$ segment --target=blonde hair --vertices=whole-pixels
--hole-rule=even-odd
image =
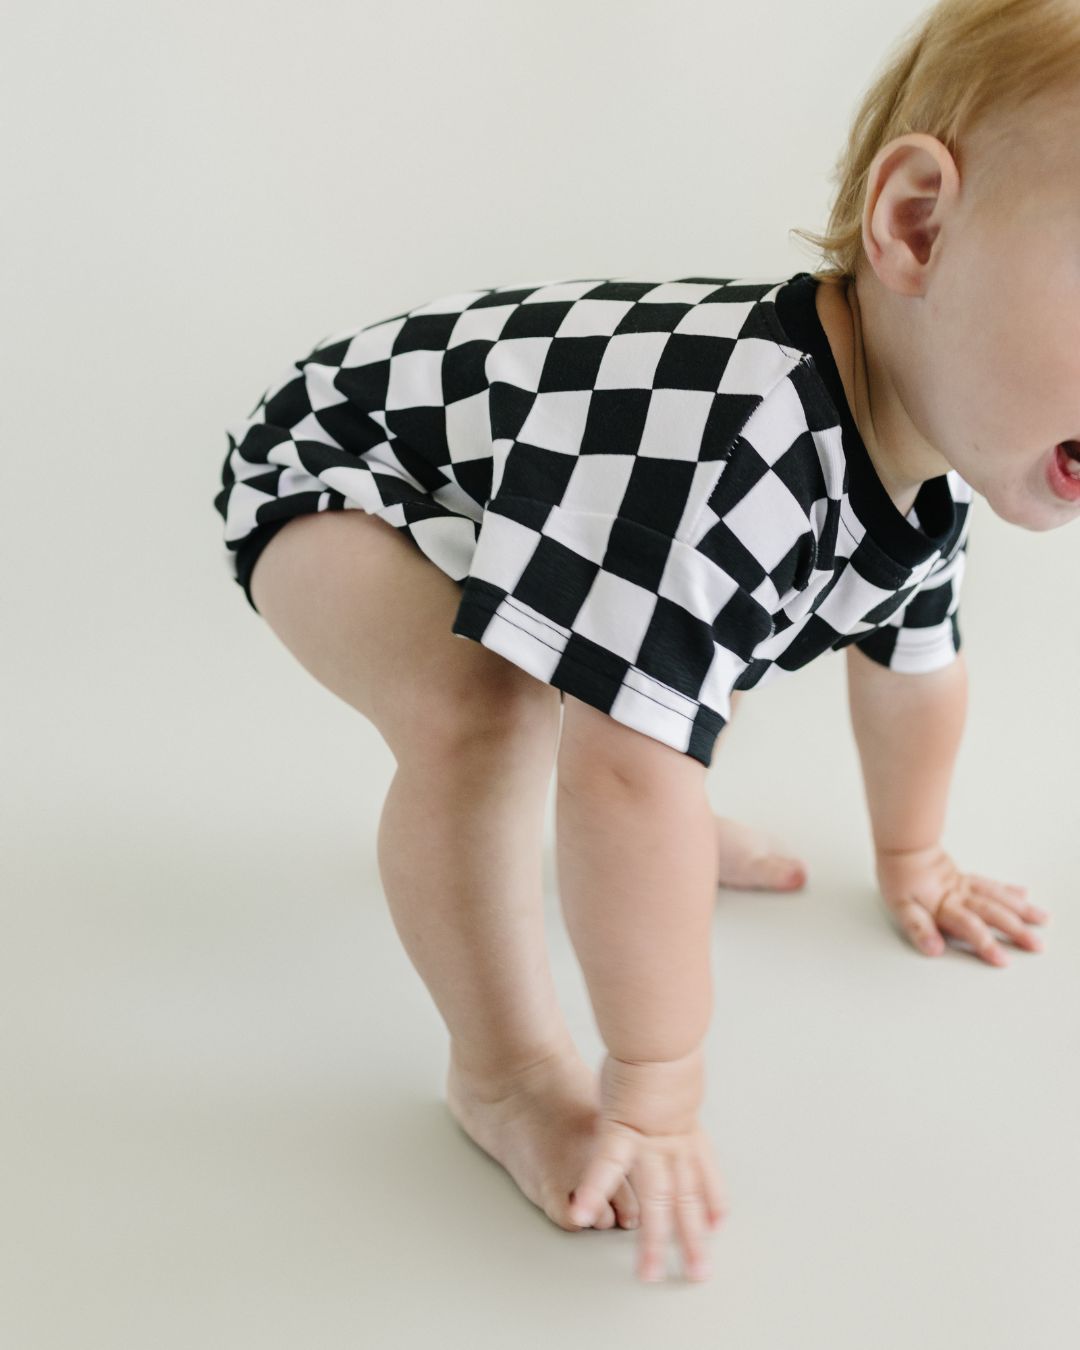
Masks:
[[[825,234],[795,228],[789,232],[808,241],[821,253],[824,265],[815,275],[845,280],[854,278],[863,255],[862,220],[870,168],[879,150],[899,135],[922,132],[940,140],[961,165],[962,142],[991,121],[995,123],[992,153],[979,176],[978,191],[995,192],[1005,174],[1005,149],[1023,140],[1024,124],[1008,115],[1046,103],[1052,121],[1053,101],[1071,86],[1073,93],[1080,87],[1080,0],[942,0],[903,32],[862,99],[831,179],[838,187]]]

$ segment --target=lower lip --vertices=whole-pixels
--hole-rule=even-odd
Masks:
[[[1069,461],[1069,457],[1059,444],[1055,449],[1051,457],[1047,475],[1050,486],[1058,497],[1069,502],[1080,502],[1080,478],[1073,477],[1065,467]]]

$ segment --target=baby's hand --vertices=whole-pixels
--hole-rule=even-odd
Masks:
[[[701,1049],[682,1060],[636,1064],[606,1055],[601,1072],[601,1116],[590,1158],[574,1191],[571,1218],[584,1225],[591,1223],[600,1205],[616,1193],[626,1177],[631,1178],[640,1208],[637,1275],[644,1280],[662,1280],[666,1269],[666,1242],[675,1235],[682,1246],[687,1276],[696,1280],[708,1279],[710,1272],[704,1240],[708,1229],[717,1227],[727,1207],[712,1147],[697,1118],[703,1087],[703,1063]]]
[[[1039,938],[1024,926],[1025,922],[1041,924],[1050,916],[1026,900],[1027,887],[996,882],[977,874],[961,872],[943,848],[937,845],[919,850],[889,852],[877,850],[875,856],[877,879],[884,901],[914,945],[927,955],[939,955],[945,950],[944,933],[969,941],[975,953],[993,965],[1007,966],[1010,962],[987,925],[992,924],[1018,945],[1036,953],[1044,949]]]

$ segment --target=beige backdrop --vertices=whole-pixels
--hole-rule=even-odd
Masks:
[[[186,5],[15,0],[3,42],[3,426],[4,850],[1,1335],[20,1350],[331,1350],[367,1346],[729,1345],[742,1350],[1008,1350],[1076,1345],[1080,987],[1076,697],[1080,668],[1080,529],[1037,535],[1003,524],[977,499],[961,615],[972,695],[945,841],[964,866],[1027,885],[1052,915],[1045,951],[995,971],[958,946],[929,962],[896,935],[877,896],[840,654],[745,699],[708,779],[716,809],[768,827],[810,866],[810,886],[795,897],[718,892],[708,1121],[732,1199],[707,1286],[637,1284],[631,1232],[562,1233],[455,1127],[441,1100],[447,1034],[392,929],[375,866],[375,825],[394,765],[378,734],[289,658],[226,573],[215,496],[228,421],[245,416],[271,379],[325,333],[388,316],[455,289],[555,276],[644,274],[782,277],[816,265],[788,228],[824,225],[832,166],[860,90],[919,5],[768,3],[343,3]],[[546,869],[552,958],[574,1031],[591,1062],[602,1050],[557,906],[550,811]],[[1015,615],[1014,641],[1001,646],[1002,615]]]

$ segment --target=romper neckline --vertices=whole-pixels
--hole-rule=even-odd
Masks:
[[[848,468],[848,498],[851,507],[868,535],[889,558],[903,566],[912,569],[946,548],[957,527],[957,512],[947,473],[922,482],[912,508],[921,524],[917,525],[902,513],[889,494],[879,476],[855,422],[831,348],[816,309],[816,291],[820,279],[803,271],[784,284],[775,297],[775,305],[781,325],[796,346],[807,354],[821,381],[836,424],[840,426],[844,453]]]

